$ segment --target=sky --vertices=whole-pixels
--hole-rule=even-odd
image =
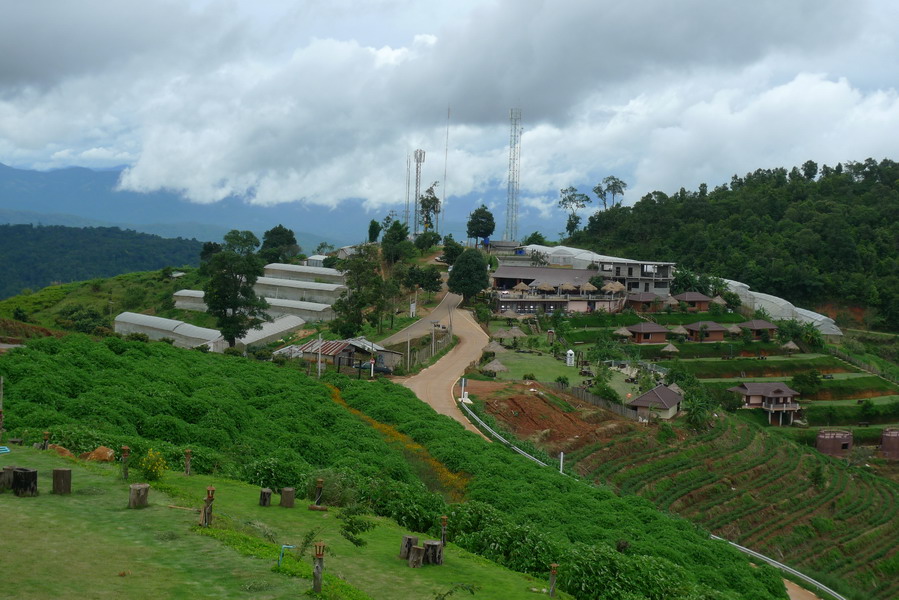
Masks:
[[[407,156],[419,148],[426,150],[422,188],[436,180],[445,204],[489,205],[503,228],[509,161],[510,108],[522,109],[519,218],[540,219],[561,231],[565,222],[557,205],[560,189],[573,185],[586,194],[607,175],[627,182],[626,205],[655,190],[668,193],[729,182],[732,175],[767,168],[894,158],[899,140],[899,3],[883,0],[757,0],[750,2],[711,0],[581,0],[455,0],[449,1],[361,0],[78,0],[4,1],[0,30],[0,164],[38,170],[77,166],[100,169],[126,165],[119,186],[130,191],[174,190],[192,203],[215,203],[232,196],[260,206],[293,203],[330,208],[354,198],[375,216],[404,208]]]

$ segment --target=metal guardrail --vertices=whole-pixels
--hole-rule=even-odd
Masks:
[[[490,427],[481,419],[467,406],[464,403],[460,402],[458,404],[468,416],[476,421],[478,425],[488,432],[499,441],[517,453],[544,467],[548,466],[547,464],[510,443],[510,442]]]
[[[837,600],[846,600],[848,599],[830,588],[792,568],[777,561],[750,549],[715,535],[710,534],[711,538],[717,540],[726,542],[737,549],[744,553],[759,559],[775,567],[796,577],[813,586],[818,590],[826,593],[832,596]]]
[[[847,598],[821,583],[786,565],[755,551],[710,533],[711,539],[725,542],[743,553],[763,561],[770,565],[794,576],[814,587],[819,591],[825,592],[837,600],[848,600]],[[462,402],[457,403],[469,417],[475,420],[477,424],[493,436],[499,441],[517,453],[540,465],[545,467],[549,465],[527,453],[514,445],[490,427]],[[568,476],[563,471],[559,473]]]

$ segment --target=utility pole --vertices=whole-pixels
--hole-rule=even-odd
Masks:
[[[322,336],[323,335],[319,334],[318,339],[318,347],[317,370],[317,378],[319,379],[321,378],[322,364]]]

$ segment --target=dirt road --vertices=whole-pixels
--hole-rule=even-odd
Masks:
[[[453,393],[453,386],[471,362],[478,360],[489,339],[469,312],[457,308],[463,298],[454,294],[447,294],[443,301],[428,317],[389,338],[385,342],[389,344],[404,341],[407,335],[415,337],[429,333],[432,327],[431,321],[438,321],[449,328],[451,323],[453,333],[459,340],[457,345],[433,365],[414,376],[398,382],[411,390],[423,401],[430,405],[437,412],[448,416],[462,423],[465,428],[484,437],[477,428],[468,421],[457,406]],[[392,337],[397,339],[391,342]]]

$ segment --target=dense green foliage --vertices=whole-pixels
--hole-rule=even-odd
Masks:
[[[811,160],[798,169],[760,169],[709,191],[703,184],[697,192],[682,190],[670,196],[658,191],[645,196],[632,207],[615,206],[591,216],[584,231],[576,233],[572,243],[608,254],[659,260],[672,260],[684,267],[745,282],[754,289],[777,295],[805,307],[831,301],[871,307],[880,313],[869,321],[897,330],[899,326],[899,164],[889,160],[869,160],[820,170]]]
[[[562,588],[581,598],[779,598],[785,597],[777,574],[767,567],[749,568],[742,556],[724,544],[709,542],[704,534],[685,521],[666,516],[653,509],[650,503],[634,497],[620,498],[607,489],[589,486],[574,478],[564,477],[519,458],[497,443],[485,446],[478,438],[466,434],[458,423],[445,419],[435,420],[431,409],[416,399],[410,391],[385,382],[368,384],[342,378],[337,381],[348,404],[412,437],[451,470],[460,470],[473,475],[468,487],[469,502],[453,507],[450,514],[451,532],[456,543],[519,571],[544,573],[549,562],[573,565],[562,580]]]
[[[0,299],[18,294],[25,288],[36,290],[57,282],[69,282],[116,275],[136,271],[153,270],[168,266],[198,265],[202,244],[196,240],[172,239],[111,227],[80,228],[59,226],[0,225],[0,262],[3,266],[3,276],[0,280]]]
[[[612,443],[593,443],[566,455],[570,464],[577,464],[577,470],[590,478],[654,502],[660,509],[673,511],[722,536],[771,556],[784,556],[785,561],[855,600],[895,598],[899,588],[899,579],[887,576],[895,567],[895,550],[899,541],[899,529],[892,525],[899,509],[899,485],[790,441],[777,429],[770,429],[724,416],[705,434],[683,438],[653,439],[637,431]],[[814,441],[815,431],[783,428],[783,434],[798,433]],[[743,415],[765,416],[761,411],[739,411]]]
[[[781,582],[771,568],[752,568],[742,556],[683,521],[660,514],[646,500],[620,498],[608,491],[533,465],[497,444],[488,445],[449,418],[439,417],[408,390],[386,382],[365,382],[334,376],[347,404],[411,437],[452,472],[470,474],[465,504],[448,506],[440,495],[426,491],[403,451],[331,399],[328,388],[288,368],[231,357],[180,350],[163,343],[147,343],[111,338],[98,342],[76,335],[61,340],[50,338],[31,341],[27,347],[0,357],[0,372],[7,380],[5,415],[9,429],[31,441],[49,428],[55,441],[79,453],[102,443],[115,448],[127,443],[139,457],[153,447],[175,468],[182,463],[184,446],[192,447],[194,471],[230,474],[253,483],[275,488],[291,484],[303,490],[320,469],[331,469],[331,502],[359,502],[415,531],[433,531],[439,514],[450,514],[451,536],[462,546],[496,560],[513,569],[545,576],[550,561],[569,565],[559,583],[580,598],[652,599],[699,598],[727,600],[785,598]]]
[[[160,451],[167,463],[177,465],[183,461],[182,449],[188,445],[194,450],[193,467],[198,472],[220,472],[273,487],[295,484],[300,474],[314,468],[351,466],[361,474],[413,482],[409,468],[375,433],[329,400],[328,389],[294,370],[277,368],[273,364],[178,349],[163,343],[144,343],[108,338],[98,343],[80,335],[62,339],[48,338],[30,341],[28,347],[0,356],[0,372],[6,380],[4,412],[7,430],[34,435],[48,427],[57,441],[75,452],[89,451],[101,443],[116,448],[126,443],[140,456],[150,448]]]
[[[489,280],[486,261],[483,254],[479,250],[468,248],[456,260],[453,266],[453,270],[449,276],[447,284],[450,291],[462,295],[467,302],[489,286]]]

